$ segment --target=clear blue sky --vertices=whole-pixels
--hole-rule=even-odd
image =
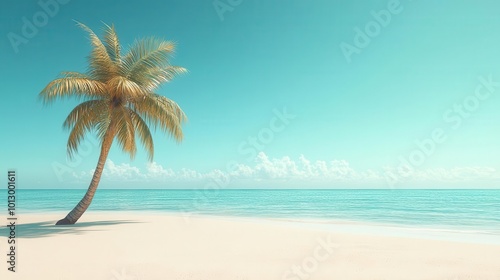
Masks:
[[[101,183],[104,188],[135,187],[165,187],[172,188],[201,187],[214,178],[230,178],[225,187],[388,187],[387,175],[392,173],[398,187],[500,187],[500,88],[494,81],[500,82],[500,3],[493,1],[438,2],[429,0],[373,1],[208,1],[126,1],[68,0],[57,2],[58,10],[45,18],[43,8],[35,1],[7,1],[3,2],[0,17],[2,80],[0,170],[16,168],[24,188],[86,188],[100,151],[95,145],[75,163],[67,162],[66,153],[67,132],[61,124],[76,102],[64,100],[46,108],[36,98],[42,88],[62,71],[84,71],[90,47],[86,34],[75,25],[74,20],[84,23],[100,34],[102,22],[115,25],[122,44],[126,47],[136,38],[153,35],[177,42],[178,46],[173,63],[188,68],[189,73],[162,87],[158,92],[178,102],[190,119],[184,129],[185,139],[179,146],[160,133],[154,135],[156,152],[153,165],[148,164],[144,150],[132,161],[115,146],[110,153],[107,174]],[[415,141],[431,138],[436,129],[439,143],[422,159]],[[40,24],[35,34],[23,34],[24,19]],[[409,159],[414,155],[411,174],[401,172],[401,157]],[[346,44],[357,52],[345,55]],[[24,38],[23,43],[11,43],[16,36]],[[227,163],[237,161],[237,167],[228,170]],[[291,115],[284,122],[276,113]]]

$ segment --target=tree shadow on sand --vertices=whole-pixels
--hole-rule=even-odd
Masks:
[[[38,222],[22,224],[16,224],[16,238],[35,238],[46,237],[59,234],[74,234],[78,235],[93,231],[101,231],[106,229],[103,227],[121,224],[126,224],[139,223],[138,221],[126,220],[116,220],[112,221],[81,222],[73,225],[59,226],[54,225],[55,221]],[[8,237],[10,234],[10,229],[4,225],[0,230],[0,237]]]

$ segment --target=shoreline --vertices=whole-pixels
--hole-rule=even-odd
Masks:
[[[123,273],[127,273],[130,277],[124,279],[143,280],[185,279],[190,280],[298,280],[304,279],[317,280],[346,279],[353,280],[374,279],[397,280],[404,279],[413,280],[500,280],[500,268],[497,261],[500,257],[500,245],[377,235],[370,232],[351,233],[296,223],[226,217],[191,216],[188,222],[180,215],[160,213],[88,212],[73,226],[54,226],[55,221],[61,218],[61,213],[20,214],[17,229],[19,267],[15,275],[7,271],[6,263],[0,265],[0,279],[30,280],[34,279],[117,280],[124,278]],[[3,232],[0,243],[3,249],[7,241]],[[7,219],[4,214],[0,219]]]
[[[144,210],[140,211],[132,210],[127,211],[105,210],[87,211],[80,220],[84,219],[86,215],[127,215],[132,217],[145,215],[152,216],[182,217],[187,224],[189,218],[206,218],[239,221],[248,221],[262,223],[271,223],[287,225],[294,227],[305,228],[351,234],[365,235],[366,234],[390,237],[419,238],[431,240],[449,241],[484,244],[500,245],[500,234],[475,228],[451,227],[444,225],[423,225],[423,226],[407,224],[387,223],[365,221],[341,219],[303,218],[305,217],[296,218],[261,216],[202,214],[204,213],[151,210]],[[33,216],[60,215],[60,219],[66,215],[68,211],[48,211],[44,213],[36,212],[28,212],[24,213],[22,212],[17,216],[22,218],[23,215]]]

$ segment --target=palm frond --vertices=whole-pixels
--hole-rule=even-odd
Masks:
[[[119,64],[121,59],[120,53],[121,49],[118,37],[115,30],[114,25],[108,26],[110,25],[105,24],[106,27],[104,31],[105,33],[104,37],[104,41],[107,52],[109,56],[115,63]]]
[[[89,59],[89,72],[92,77],[93,78],[100,81],[105,82],[111,77],[112,77],[117,73],[118,69],[110,57],[106,48],[102,42],[96,34],[89,28],[85,25],[81,23],[77,22],[77,25],[87,32],[89,35],[91,44],[93,47]]]
[[[175,44],[172,42],[160,40],[152,37],[137,41],[136,41],[127,54],[123,59],[122,71],[122,75],[132,80],[140,83],[144,74],[149,72],[150,70],[158,67],[162,68],[168,66],[168,61],[175,49]]]
[[[94,80],[83,74],[75,72],[63,72],[63,77],[52,81],[40,92],[39,96],[43,101],[45,103],[49,103],[58,98],[67,97],[75,97],[86,100],[94,98],[104,98],[106,95],[106,86],[104,83]]]
[[[78,72],[68,71],[64,71],[63,73],[62,71],[60,75],[64,77],[77,78],[81,78],[92,79],[91,77],[86,74]]]
[[[133,81],[121,76],[117,75],[108,81],[107,86],[111,89],[110,94],[111,97],[118,97],[122,98],[126,100],[133,98],[141,97],[149,93],[145,89]]]
[[[188,119],[180,107],[173,101],[163,96],[153,93],[146,96],[141,100],[137,100],[131,104],[132,108],[148,122],[156,128],[159,128],[173,137],[179,143],[183,138],[183,136],[181,124]]]
[[[135,156],[136,151],[135,136],[135,129],[130,112],[131,111],[127,107],[121,106],[123,107],[114,108],[112,115],[112,121],[114,122],[116,129],[116,135],[118,143],[124,152],[129,153],[132,160]]]
[[[148,72],[141,76],[138,82],[145,88],[149,91],[152,92],[159,87],[162,83],[166,83],[171,81],[178,75],[185,73],[187,73],[187,69],[177,66],[168,66],[163,68],[159,67],[153,68],[148,71]]]
[[[73,109],[67,117],[62,127],[70,129],[71,130],[67,145],[67,151],[70,158],[72,158],[75,152],[77,152],[80,142],[83,140],[85,132],[90,131],[95,128],[101,123],[105,123],[109,120],[108,107],[105,100],[90,100],[80,104]]]
[[[130,114],[135,127],[136,132],[138,135],[148,155],[148,159],[151,161],[153,160],[154,152],[154,145],[150,130],[149,129],[145,121],[136,113],[132,110],[130,110]]]

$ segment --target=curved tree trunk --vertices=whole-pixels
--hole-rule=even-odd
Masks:
[[[58,221],[55,225],[60,225],[75,224],[77,221],[84,213],[87,210],[91,203],[98,186],[104,167],[106,160],[114,138],[115,134],[115,129],[113,123],[111,123],[104,137],[98,162],[95,171],[93,175],[92,180],[86,193],[79,203],[75,207],[71,212],[69,212],[65,218]]]

